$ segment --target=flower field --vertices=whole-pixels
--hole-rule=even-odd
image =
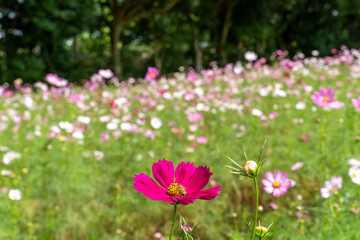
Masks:
[[[193,239],[249,239],[251,232],[246,224],[253,220],[255,201],[253,182],[232,168],[233,161],[243,166],[247,160],[257,160],[262,144],[267,140],[262,157],[265,161],[258,176],[259,194],[259,218],[263,227],[272,224],[273,231],[267,239],[360,239],[359,225],[360,217],[360,131],[360,51],[343,47],[327,57],[306,57],[299,53],[292,59],[287,58],[286,52],[278,50],[267,60],[247,52],[248,60],[220,67],[214,61],[209,69],[200,73],[181,67],[178,72],[163,77],[156,68],[150,68],[144,79],[118,80],[110,70],[100,70],[88,79],[83,79],[76,83],[71,83],[55,74],[48,74],[44,80],[33,85],[23,84],[21,79],[14,80],[14,84],[0,86],[0,155],[1,165],[0,188],[0,239],[97,239],[106,240],[135,239],[168,239],[172,225],[173,203],[179,203],[174,236],[181,230],[180,221],[195,229],[191,233]],[[207,177],[191,184],[191,175],[196,176],[199,171]],[[249,174],[254,166],[250,165],[243,169]],[[181,178],[181,184],[165,178]],[[146,188],[151,183],[154,190]],[[168,173],[160,172],[167,168]]]

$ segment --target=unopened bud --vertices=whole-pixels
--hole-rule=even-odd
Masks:
[[[192,230],[191,226],[190,226],[186,224],[185,224],[181,226],[181,230],[185,232],[190,233]]]
[[[255,175],[257,168],[258,167],[256,162],[254,161],[248,161],[244,164],[243,168],[243,172],[250,176],[255,176]]]
[[[261,238],[265,236],[265,235],[268,231],[269,230],[265,227],[261,226],[257,226],[256,228],[255,226],[255,233],[258,237],[262,237]]]

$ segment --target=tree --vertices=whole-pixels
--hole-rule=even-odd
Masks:
[[[119,49],[119,43],[121,34],[127,25],[138,20],[152,16],[156,14],[165,12],[171,9],[180,0],[171,0],[166,2],[162,7],[160,4],[166,1],[137,0],[101,0],[102,8],[102,12],[103,18],[107,23],[110,28],[111,44],[111,60],[114,72],[121,78],[123,74],[122,66],[121,57]]]
[[[89,29],[94,22],[95,8],[95,2],[92,0],[64,0],[60,1],[56,0],[19,0],[15,1],[5,1],[1,6],[0,10],[3,16],[3,22],[4,36],[1,40],[1,47],[5,53],[5,58],[2,62],[1,81],[12,80],[18,77],[22,77],[34,81],[43,79],[46,72],[62,72],[64,77],[71,75],[71,71],[74,71],[74,67],[76,56],[67,46],[66,42],[70,43],[74,41],[74,37],[83,31]]]

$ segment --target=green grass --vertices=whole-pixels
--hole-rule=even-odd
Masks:
[[[162,81],[158,87],[153,87],[148,84],[116,88],[112,86],[103,87],[91,93],[88,89],[73,88],[72,92],[78,92],[88,97],[85,104],[95,103],[89,110],[83,111],[62,97],[58,103],[53,102],[53,96],[47,101],[43,100],[39,92],[29,94],[35,101],[35,108],[29,111],[21,103],[22,93],[17,93],[6,101],[1,99],[0,110],[2,115],[9,117],[7,129],[0,132],[0,144],[23,155],[8,166],[2,164],[1,168],[13,170],[14,176],[0,176],[0,186],[22,191],[21,201],[11,201],[7,194],[0,194],[0,239],[79,239],[86,240],[155,239],[154,232],[161,232],[165,237],[170,233],[173,207],[168,203],[152,201],[132,188],[134,174],[145,173],[151,176],[151,167],[154,162],[164,158],[174,162],[175,166],[182,161],[193,161],[196,166],[207,165],[214,174],[212,178],[223,188],[218,197],[210,201],[196,200],[193,205],[179,206],[178,211],[189,225],[197,224],[196,234],[202,239],[249,239],[250,234],[245,223],[253,218],[254,192],[251,179],[231,175],[225,166],[231,164],[227,156],[243,164],[245,160],[243,153],[244,148],[251,159],[256,159],[263,142],[268,140],[263,157],[267,161],[262,169],[259,177],[260,203],[265,209],[258,214],[262,223],[267,226],[274,221],[277,230],[273,235],[273,239],[343,239],[360,239],[358,225],[360,216],[349,211],[355,200],[360,201],[360,186],[352,183],[348,173],[347,158],[360,158],[360,142],[354,139],[360,135],[360,113],[355,110],[344,94],[351,92],[357,97],[358,79],[350,79],[348,65],[330,66],[341,71],[341,75],[322,81],[318,80],[320,74],[329,75],[323,68],[315,70],[314,66],[309,66],[310,76],[303,76],[298,72],[290,72],[298,82],[291,88],[301,95],[289,94],[285,97],[259,97],[258,88],[281,82],[254,70],[249,71],[259,76],[231,77],[232,86],[226,81],[227,76],[218,75],[211,84],[201,84],[206,93],[215,88],[216,99],[203,103],[209,106],[209,111],[201,111],[204,115],[197,132],[190,132],[185,110],[195,106],[197,99],[187,104],[182,98],[169,100],[157,95],[157,90],[168,86],[168,92],[174,93],[185,87],[190,92],[197,87],[183,82],[179,76],[174,85]],[[108,114],[123,121],[123,116],[130,115],[130,122],[134,123],[139,111],[144,113],[145,124],[140,129],[151,129],[150,120],[154,116],[160,117],[164,125],[158,130],[153,130],[157,137],[152,140],[144,137],[142,133],[128,133],[124,131],[122,136],[116,140],[113,136],[109,142],[99,142],[100,134],[106,131],[106,123],[99,123],[99,117]],[[321,135],[324,125],[323,109],[313,112],[312,92],[306,94],[301,86],[305,83],[313,87],[316,92],[321,87],[334,86],[338,100],[345,102],[345,108],[328,112],[326,154],[321,155]],[[279,198],[279,207],[277,211],[270,208],[268,203],[278,201],[263,191],[261,181],[267,171],[280,170],[289,174],[289,178],[296,181],[296,186]],[[58,138],[49,140],[48,133],[51,125],[64,121],[74,122],[80,114],[92,118],[82,144],[70,137],[65,142]],[[343,188],[329,199],[322,199],[319,190],[332,176],[343,176]],[[119,116],[113,116],[108,104],[113,100],[124,95],[131,104],[127,113],[121,108]],[[259,118],[250,114],[250,108],[257,108],[267,114],[278,110],[278,118],[268,121],[268,126],[264,126]],[[136,100],[136,95],[141,95],[144,90],[151,93],[143,99],[152,99],[165,106],[162,111],[150,106],[145,112],[142,108],[148,106]],[[252,99],[251,104],[240,111],[227,108],[220,96],[227,96],[241,106],[246,99]],[[186,138],[191,134],[208,137],[207,144],[198,144],[193,153],[185,151],[193,144]],[[23,120],[18,126],[11,120],[9,108],[18,110],[16,115],[23,116],[27,110],[30,114],[29,120]],[[234,124],[245,125],[246,134],[240,138],[235,135],[241,131],[232,129]],[[305,162],[304,167],[294,173],[289,169],[297,161]],[[297,206],[301,206],[308,217],[296,218]],[[178,134],[172,132],[169,122],[174,122],[183,131]],[[295,110],[295,103],[302,101],[308,105],[305,110]],[[94,150],[102,151],[105,157],[99,161],[93,155]],[[302,142],[298,137],[304,133],[309,137],[309,142]],[[114,95],[107,99],[100,96],[105,90]],[[42,135],[33,135],[37,125]],[[301,124],[294,124],[294,118],[304,120]],[[337,81],[343,82],[343,87],[335,87]],[[230,89],[238,89],[238,93],[229,94]],[[235,233],[234,221],[240,231]],[[283,90],[291,90],[283,83]],[[68,137],[63,130],[61,136]],[[233,213],[238,214],[234,220]],[[30,134],[34,138],[28,140]],[[1,158],[5,152],[0,152]]]

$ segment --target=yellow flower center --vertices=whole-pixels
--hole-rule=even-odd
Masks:
[[[185,188],[180,184],[174,183],[172,183],[168,188],[168,194],[171,196],[185,196],[186,194]]]
[[[323,100],[324,102],[328,102],[330,100],[326,97],[324,97]]]
[[[150,76],[153,78],[155,78],[155,74],[154,73],[150,73]]]
[[[351,175],[355,178],[356,178],[356,174],[354,173]]]
[[[280,183],[277,181],[276,180],[273,184],[273,187],[278,188],[276,187],[280,187]]]

